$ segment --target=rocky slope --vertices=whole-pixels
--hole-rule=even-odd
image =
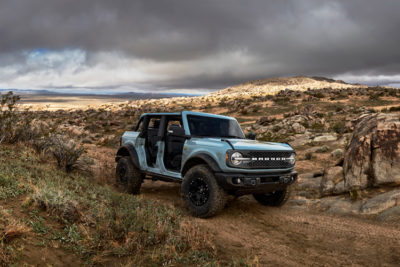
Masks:
[[[211,95],[219,96],[242,97],[257,95],[263,95],[267,94],[272,95],[277,94],[279,91],[284,90],[305,91],[311,89],[319,89],[326,88],[337,89],[360,88],[366,88],[367,86],[360,85],[356,84],[356,85],[345,83],[346,82],[320,77],[316,77],[296,76],[298,77],[278,78],[273,78],[261,80],[257,80],[244,83],[230,87],[212,94]]]

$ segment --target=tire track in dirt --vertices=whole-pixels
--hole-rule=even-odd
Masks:
[[[241,257],[260,265],[296,266],[303,265],[326,266],[348,265],[359,266],[398,266],[400,262],[400,225],[378,223],[372,220],[353,217],[335,216],[309,210],[288,204],[281,208],[267,207],[260,205],[248,195],[230,202],[225,210],[218,216],[208,219],[191,219],[206,231],[210,233],[216,246],[219,257],[228,261],[233,257]],[[180,185],[161,182],[145,181],[141,191],[144,198],[156,200],[183,209],[182,203],[180,199]]]

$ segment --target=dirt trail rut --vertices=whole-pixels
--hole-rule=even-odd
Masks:
[[[289,266],[309,265],[318,266],[336,266],[341,265],[364,266],[400,266],[400,224],[381,224],[371,220],[352,217],[343,217],[325,214],[298,208],[289,204],[281,208],[265,207],[260,205],[250,197],[246,196],[229,203],[227,208],[218,216],[208,219],[194,219],[204,230],[210,233],[217,248],[218,254],[228,261],[233,257],[247,258],[249,262],[259,263],[260,266],[270,265]],[[160,182],[147,181],[143,184],[141,192],[144,198],[158,200],[183,209],[180,198],[180,185]]]

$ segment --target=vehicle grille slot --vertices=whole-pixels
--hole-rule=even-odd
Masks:
[[[266,151],[250,151],[246,153],[245,152],[245,156],[253,159],[246,163],[246,168],[257,169],[281,169],[290,168],[294,166],[288,161],[284,159],[289,158],[292,152],[267,151]]]

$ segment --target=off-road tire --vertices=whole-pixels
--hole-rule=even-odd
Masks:
[[[118,189],[122,192],[133,194],[137,194],[140,192],[140,188],[143,181],[144,176],[140,172],[134,165],[130,157],[126,156],[119,159],[117,164],[116,171],[116,185]]]
[[[290,196],[291,192],[291,187],[289,186],[285,186],[287,187],[283,190],[276,191],[264,194],[253,194],[254,198],[261,204],[267,206],[274,206],[278,207],[283,205],[286,203]]]
[[[227,197],[226,193],[218,184],[213,173],[207,165],[196,165],[190,169],[185,175],[181,187],[181,193],[183,201],[187,209],[192,216],[203,218],[206,218],[214,216],[220,212],[225,206]],[[204,190],[201,192],[193,193],[193,188],[202,188],[206,187],[206,191],[208,192],[208,196],[205,202],[200,201],[196,202],[197,199],[199,194],[203,194]],[[193,200],[194,197],[196,200]]]

